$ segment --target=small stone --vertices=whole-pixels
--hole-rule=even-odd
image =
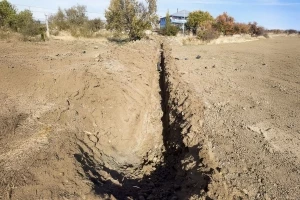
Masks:
[[[180,59],[176,57],[175,60],[180,60]]]
[[[100,47],[96,46],[95,45],[94,49],[98,49]]]
[[[245,189],[243,189],[243,192],[247,195],[248,195],[248,191]]]
[[[213,65],[212,68],[215,68],[216,66],[217,65]]]
[[[85,54],[86,52],[86,50],[83,50],[82,53]]]
[[[200,59],[201,57],[199,54],[196,58],[196,59]]]
[[[188,58],[185,58],[185,60],[188,60]]]

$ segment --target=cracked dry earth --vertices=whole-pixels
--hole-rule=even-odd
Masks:
[[[120,45],[100,40],[76,40],[72,41],[52,40],[45,43],[27,43],[16,41],[0,41],[0,192],[0,199],[197,199],[297,199],[300,195],[299,166],[299,105],[300,100],[299,37],[278,37],[249,43],[200,46],[180,46],[166,39],[157,38]],[[201,55],[201,59],[196,59],[196,55]]]

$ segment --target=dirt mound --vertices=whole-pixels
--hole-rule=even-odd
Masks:
[[[9,127],[1,131],[0,167],[1,177],[0,188],[3,199],[35,199],[39,198],[70,199],[128,198],[139,199],[167,199],[198,198],[206,196],[212,176],[218,171],[201,154],[206,155],[205,138],[198,124],[203,124],[203,105],[192,98],[186,92],[186,88],[179,80],[176,74],[176,68],[170,56],[170,48],[153,41],[141,41],[121,46],[105,42],[86,41],[52,41],[45,43],[1,43],[7,47],[1,50],[1,72],[0,77],[3,82],[0,87],[6,97],[1,99],[1,103],[8,102],[13,109],[4,109],[1,115],[1,126]],[[157,63],[160,63],[161,71],[157,71]]]

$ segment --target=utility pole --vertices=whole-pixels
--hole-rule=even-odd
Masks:
[[[46,35],[49,39],[50,35],[49,30],[48,20],[48,16],[49,15],[45,14],[46,22]]]

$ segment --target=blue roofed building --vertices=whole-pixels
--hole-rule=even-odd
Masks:
[[[175,25],[182,29],[184,25],[187,21],[188,16],[190,12],[186,10],[181,10],[183,11],[180,11],[176,13],[170,15],[171,24]],[[164,28],[166,24],[166,17],[162,17],[161,19],[160,17],[160,28]]]

